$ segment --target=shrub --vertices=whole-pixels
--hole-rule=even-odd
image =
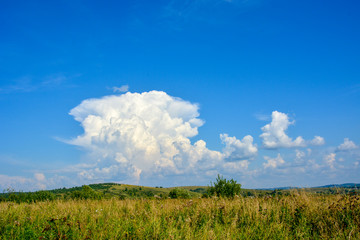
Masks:
[[[90,186],[84,185],[83,184],[81,192],[77,190],[72,192],[71,191],[70,197],[73,199],[100,199],[102,198],[101,194],[93,190]]]
[[[215,183],[211,183],[211,185],[208,190],[210,196],[217,195],[215,196],[222,197],[233,198],[235,195],[240,193],[241,188],[241,184],[237,184],[236,180],[230,179],[232,180],[227,180],[221,176],[219,174],[218,176]]]
[[[180,198],[186,199],[190,198],[190,194],[187,190],[179,188],[175,188],[171,190],[169,194],[169,197],[173,199]]]
[[[202,198],[209,198],[209,197],[208,193],[203,193],[202,196]]]

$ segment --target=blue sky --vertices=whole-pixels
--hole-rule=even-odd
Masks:
[[[333,183],[359,182],[360,158],[360,32],[358,28],[360,21],[358,1],[206,0],[180,1],[168,1],[15,1],[1,2],[0,12],[0,187],[24,190],[34,190],[101,182],[124,182],[151,186],[206,185],[219,173],[228,178],[234,178],[248,188],[292,186],[314,186]]]

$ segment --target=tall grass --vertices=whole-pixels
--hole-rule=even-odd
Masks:
[[[358,196],[339,195],[321,196],[300,192],[293,192],[290,196],[245,198],[241,197],[233,199],[199,199],[131,200],[60,200],[49,202],[39,202],[35,204],[22,203],[18,204],[6,202],[0,204],[0,239],[360,239],[360,201]]]

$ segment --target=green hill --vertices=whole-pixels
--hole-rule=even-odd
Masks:
[[[0,193],[0,201],[27,202],[34,202],[58,199],[109,199],[113,198],[122,199],[163,199],[172,197],[173,198],[197,198],[206,197],[207,195],[208,186],[186,186],[165,188],[161,187],[150,187],[125,184],[111,183],[99,183],[86,186],[48,190],[33,192],[10,192]],[[241,189],[240,194],[244,197],[251,197],[256,196],[261,197],[281,195],[289,195],[293,191],[304,191],[311,194],[329,195],[336,194],[359,194],[360,190],[357,188],[358,184],[345,184],[344,186],[340,185],[331,185],[319,187],[299,189],[295,188],[265,189]]]
[[[175,189],[175,187],[168,188],[158,187],[152,187],[133,185],[126,184],[108,183],[101,183],[99,184],[91,184],[89,185],[92,189],[98,193],[102,194],[106,198],[117,197],[121,199],[127,199],[150,198],[167,198],[171,190]],[[207,191],[207,187],[203,187],[195,186],[191,187],[188,186],[184,187],[177,187],[188,191],[191,198],[197,198],[203,196],[201,195]],[[75,191],[81,191],[82,187],[75,187],[71,188],[65,188],[50,190],[49,191],[59,196],[64,195],[68,195]]]

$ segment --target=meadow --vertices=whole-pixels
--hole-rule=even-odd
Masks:
[[[360,199],[358,195],[341,194],[327,195],[316,194],[298,190],[291,190],[287,195],[261,196],[237,196],[233,199],[215,198],[170,199],[166,197],[162,199],[121,199],[113,197],[109,199],[94,200],[58,199],[50,201],[39,201],[35,203],[28,203],[0,202],[0,239],[360,239]]]

